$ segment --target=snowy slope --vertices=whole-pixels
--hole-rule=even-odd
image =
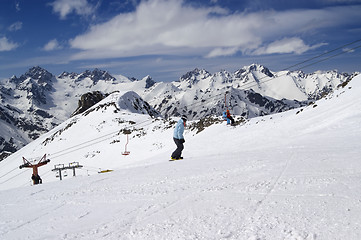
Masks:
[[[254,118],[235,128],[219,124],[213,125],[198,134],[188,130],[185,134],[186,140],[183,161],[168,162],[169,156],[174,149],[172,141],[172,128],[167,128],[169,123],[125,111],[114,112],[114,107],[101,108],[88,113],[90,117],[76,116],[77,122],[60,134],[55,132],[64,129],[61,125],[0,163],[0,188],[9,190],[0,191],[0,239],[7,239],[308,239],[359,239],[361,231],[361,170],[360,154],[361,114],[359,104],[361,100],[361,76],[357,76],[345,87],[307,107],[269,116]],[[30,171],[16,169],[21,163],[21,156],[35,157],[45,153],[50,153],[51,162],[39,170],[44,181],[43,185],[29,186]],[[58,181],[50,170],[56,163],[66,163],[78,160],[87,169],[113,169],[113,172],[87,176],[86,171],[78,170],[79,176]],[[130,125],[137,130],[131,134],[129,146],[130,156],[121,156],[125,141],[124,135],[118,135],[118,130]],[[41,142],[52,135],[54,139],[44,146]],[[112,94],[114,102],[120,97]]]

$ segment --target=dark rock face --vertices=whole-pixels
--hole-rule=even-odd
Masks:
[[[9,141],[7,141],[2,137],[0,137],[0,140],[1,152],[15,152],[17,150],[16,147],[15,142],[14,144],[14,139],[12,138],[9,139]]]
[[[4,160],[6,158],[12,154],[12,152],[4,151],[0,153],[0,161]]]
[[[153,81],[153,80],[149,75],[146,80],[146,84],[145,88],[148,89],[152,87],[155,83],[155,81]]]
[[[84,112],[88,109],[93,106],[97,103],[104,99],[104,95],[100,92],[99,91],[95,91],[93,92],[89,92],[82,95],[81,98],[78,103],[78,107],[75,111],[71,116],[75,116],[76,115]]]

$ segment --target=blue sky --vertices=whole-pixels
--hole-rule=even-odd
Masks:
[[[87,69],[99,68],[108,71],[112,74],[121,74],[125,76],[140,78],[149,75],[156,81],[175,81],[185,73],[196,68],[204,68],[212,73],[222,70],[233,72],[242,67],[253,63],[262,64],[274,71],[278,71],[351,42],[361,39],[361,0],[198,0],[126,0],[122,1],[106,0],[2,0],[0,10],[0,79],[23,74],[31,67],[38,65],[57,75],[65,71],[79,73]],[[361,71],[361,41],[334,52],[350,51],[329,60],[314,65],[301,70],[307,72],[336,69],[343,72]]]

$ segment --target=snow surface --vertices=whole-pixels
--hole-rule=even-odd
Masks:
[[[172,128],[165,127],[168,123],[128,111],[117,112],[111,107],[72,118],[41,137],[0,163],[0,239],[249,239],[253,240],[262,239],[361,239],[361,143],[361,76],[357,76],[345,87],[307,107],[269,116],[254,118],[240,126],[230,127],[223,124],[215,124],[198,134],[187,129],[184,154],[185,160],[169,162],[169,157],[175,146],[172,140]],[[51,162],[38,170],[44,181],[42,185],[30,186],[31,170],[17,169],[22,163],[21,157],[39,157],[48,152]],[[67,177],[60,182],[51,171],[55,164],[78,161],[85,167],[77,172],[77,177]],[[125,136],[116,132],[128,125],[130,120],[135,122],[128,149],[132,153],[128,156],[123,156]],[[108,173],[97,174],[98,168],[115,170]],[[52,136],[53,140],[46,145],[40,143]],[[66,130],[60,131],[71,122],[75,123]]]

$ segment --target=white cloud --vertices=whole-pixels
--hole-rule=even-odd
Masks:
[[[68,15],[74,12],[79,15],[86,16],[90,15],[91,14],[95,11],[95,8],[91,7],[93,6],[86,1],[88,0],[57,0],[50,4],[53,8],[53,11],[59,14],[61,19],[65,19]]]
[[[343,52],[347,52],[350,53],[355,52],[355,49],[353,48],[343,48],[342,50]]]
[[[216,57],[221,56],[228,56],[236,54],[239,50],[239,48],[237,47],[232,47],[230,48],[217,48],[213,50],[208,54],[205,56],[208,58]]]
[[[256,55],[272,54],[279,53],[279,54],[286,53],[290,53],[301,54],[311,49],[315,49],[325,44],[318,44],[311,46],[306,45],[302,39],[295,37],[292,38],[285,38],[273,42],[264,47],[261,47],[254,51],[253,54]]]
[[[14,43],[10,41],[5,37],[1,37],[3,38],[0,38],[0,51],[10,51],[17,48],[18,46],[18,44],[16,43]]]
[[[15,4],[16,11],[19,12],[21,10],[20,5],[19,1],[18,3],[17,1]]]
[[[44,49],[42,50],[49,51],[60,49],[62,48],[59,44],[57,40],[55,39],[51,40],[42,48]]]
[[[225,9],[214,7],[195,8],[186,4],[181,0],[147,0],[140,3],[134,12],[122,13],[116,16],[107,22],[91,26],[88,32],[77,36],[69,41],[72,48],[82,50],[77,54],[72,59],[112,58],[128,56],[174,54],[180,55],[189,54],[212,57],[232,55],[238,52],[258,54],[283,53],[290,52],[299,54],[320,45],[308,46],[299,36],[306,36],[325,28],[332,26],[338,26],[350,22],[361,21],[360,7],[346,8],[332,8],[316,10],[265,11],[252,13],[247,12],[230,14]],[[275,42],[268,46],[264,46],[264,42]],[[281,38],[285,39],[275,41]]]
[[[17,22],[16,22],[9,26],[8,30],[11,31],[17,31],[21,29],[22,29],[22,25],[23,23],[19,21]]]

